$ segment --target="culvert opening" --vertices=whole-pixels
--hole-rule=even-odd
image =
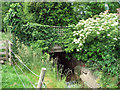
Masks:
[[[82,61],[78,61],[78,60],[72,57],[72,55],[64,52],[57,52],[52,55],[51,53],[51,57],[52,57],[54,61],[53,62],[53,66],[55,62],[57,65],[58,72],[60,70],[61,70],[60,74],[61,72],[61,78],[64,76],[62,75],[66,76],[66,82],[76,81],[80,80],[80,76],[79,78],[80,72],[80,67],[84,67],[85,66],[83,62]],[[69,58],[65,57],[68,56],[69,56]]]

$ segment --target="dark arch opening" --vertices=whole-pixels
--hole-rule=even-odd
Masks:
[[[55,62],[57,65],[58,72],[61,68],[62,70],[61,79],[62,77],[62,75],[66,75],[66,81],[68,82],[73,80],[77,80],[79,76],[76,75],[74,71],[74,68],[79,65],[82,66],[83,66],[83,62],[82,61],[78,61],[78,60],[72,57],[72,55],[64,52],[57,52],[53,53],[50,53],[50,54],[54,61],[53,62],[53,66]],[[69,56],[69,59],[65,57],[68,56]]]

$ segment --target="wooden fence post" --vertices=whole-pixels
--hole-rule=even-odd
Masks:
[[[11,42],[9,40],[9,59],[10,65],[12,65],[11,56],[11,50],[12,52],[11,47]]]
[[[10,41],[6,40],[6,60],[8,60],[8,52],[9,42]]]
[[[46,70],[46,68],[42,68],[41,71],[39,79],[37,88],[42,88],[42,86],[45,74]]]

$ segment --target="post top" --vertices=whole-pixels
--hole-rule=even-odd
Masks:
[[[42,68],[42,70],[46,70],[46,68]]]

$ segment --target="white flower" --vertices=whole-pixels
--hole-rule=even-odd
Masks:
[[[79,35],[84,37],[84,35],[82,34]]]
[[[101,17],[103,17],[103,15],[98,15]]]
[[[93,25],[95,24],[90,24]]]
[[[118,25],[118,22],[115,22],[114,25]]]
[[[85,41],[82,42],[85,43]]]
[[[90,26],[86,28],[89,28],[87,29],[94,28]]]
[[[85,33],[88,35],[89,33],[90,32]]]
[[[111,24],[111,26],[114,26],[114,24]]]
[[[74,37],[76,34],[73,34]]]
[[[77,39],[74,39],[74,42],[77,42]]]
[[[75,33],[76,33],[76,31],[72,32]]]
[[[103,30],[104,30],[101,26],[99,29],[100,31]]]
[[[105,25],[108,23],[106,21],[103,23],[101,24]]]
[[[83,38],[79,37],[80,40]]]
[[[107,34],[107,36],[110,36],[110,34]]]
[[[99,21],[93,20],[93,22],[97,22]]]
[[[97,34],[99,34],[101,33],[97,31]]]
[[[81,31],[78,31],[78,33],[81,33]]]
[[[76,50],[79,51],[79,49]]]
[[[117,38],[112,38],[115,40],[117,40]]]
[[[79,46],[82,46],[84,44],[80,43]]]
[[[74,40],[73,42],[75,42],[75,44],[79,43],[79,40],[75,39]]]
[[[91,28],[90,31],[93,31]]]
[[[78,42],[79,42],[81,38],[78,38]]]

